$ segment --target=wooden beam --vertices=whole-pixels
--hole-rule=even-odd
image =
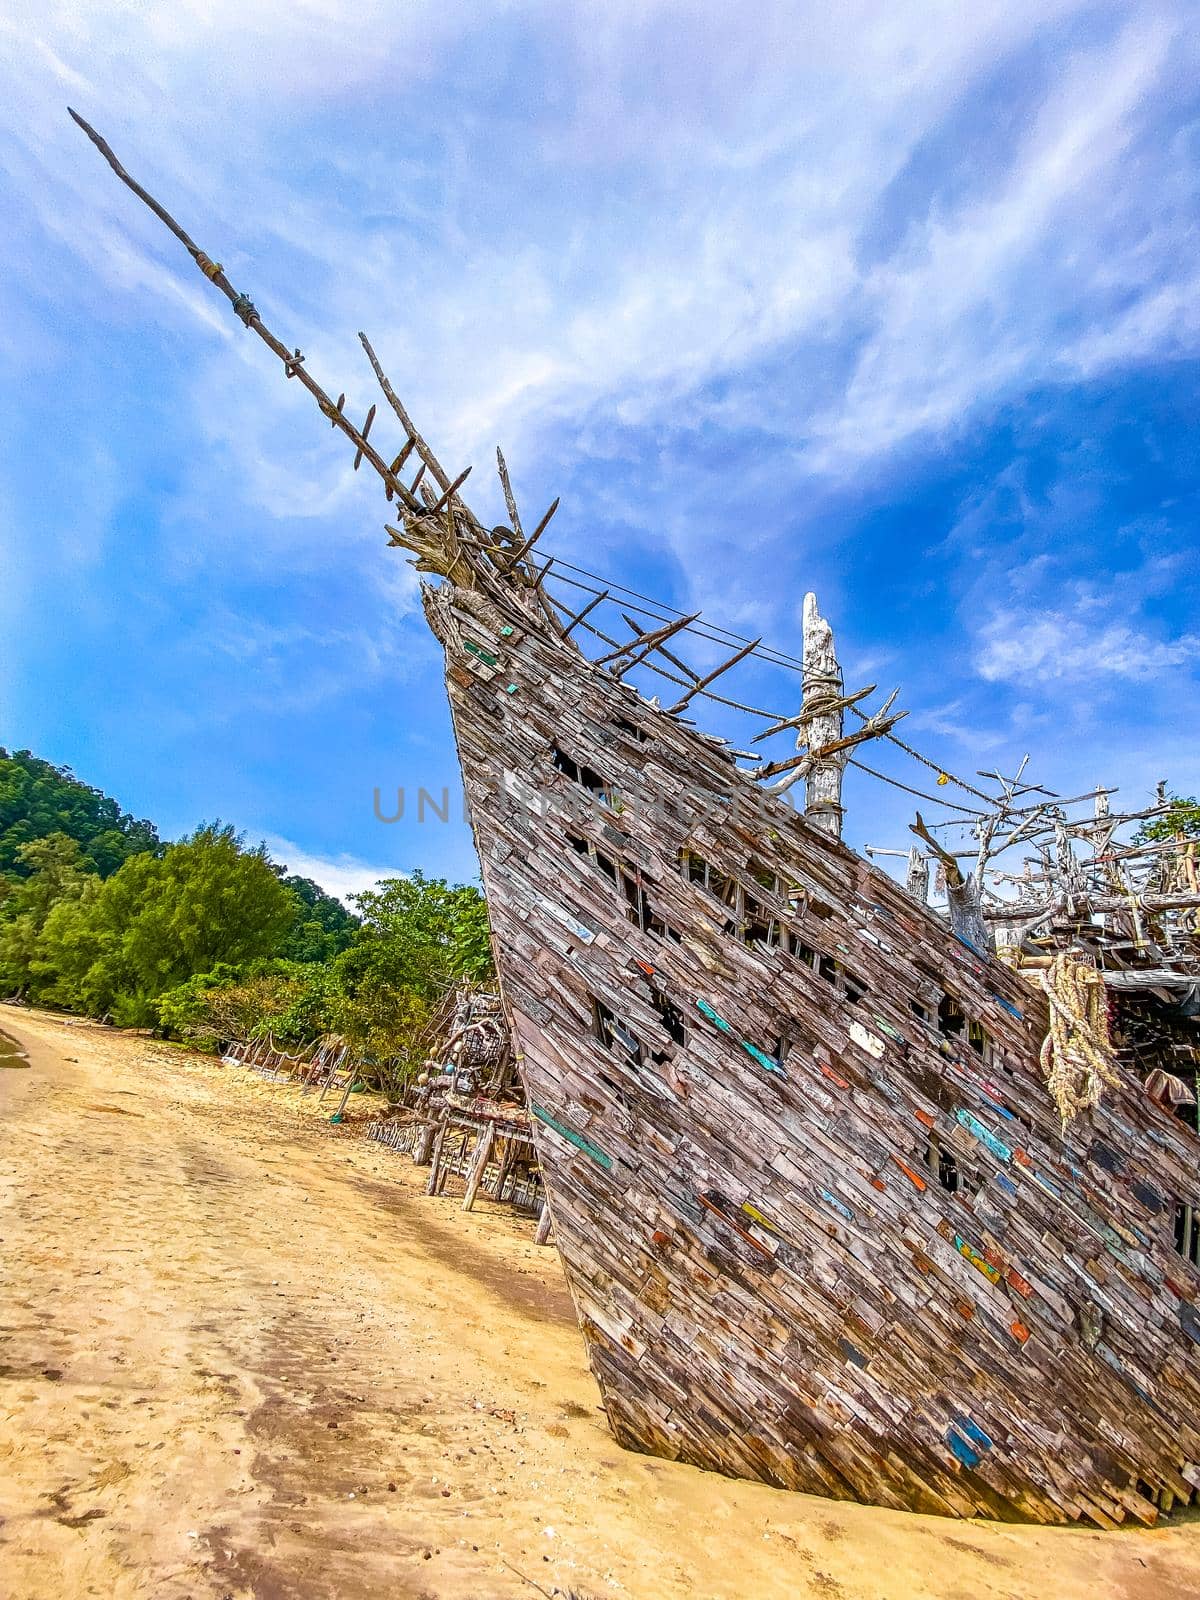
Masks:
[[[621,676],[643,661],[663,642],[681,631],[697,620],[701,613],[695,613],[678,619],[650,633],[645,633],[597,660],[594,665],[603,666],[629,655],[633,651],[638,651],[617,676]]]
[[[801,726],[808,718],[809,713],[803,710],[797,715],[777,721],[757,735],[751,742],[758,742],[774,734],[787,729]],[[877,686],[871,684],[851,695],[835,696],[826,709],[831,712],[851,707],[874,692]]]
[[[583,622],[585,618],[609,596],[609,590],[605,589],[593,597],[583,608],[571,615],[563,625],[562,634],[564,638],[569,636],[574,627]]]
[[[665,647],[659,646],[659,652],[663,658],[685,674],[686,679],[692,683],[699,683],[700,675],[691,666]],[[622,610],[622,617],[626,624],[639,636],[644,637],[649,631],[626,610]]]
[[[409,439],[413,441],[420,457],[442,489],[446,488],[450,481],[428,445],[413,424],[406,409],[391,385],[365,333],[360,331],[358,336],[382,391],[404,428]]]
[[[479,1139],[466,1180],[466,1190],[462,1209],[468,1212],[472,1210],[487,1165],[491,1157],[495,1142],[495,1122],[489,1122],[486,1131]]]
[[[376,407],[374,403],[370,407],[360,433],[361,439],[365,442],[369,435],[371,427],[376,415]],[[353,470],[358,471],[363,457],[363,452],[361,447],[354,457]]]
[[[711,683],[754,651],[761,642],[761,637],[750,642],[706,676],[700,679],[672,706],[668,710],[668,715],[678,715],[697,694],[702,694]]]
[[[556,497],[531,535],[516,548],[501,570],[506,573],[512,572],[519,562],[525,558],[543,534],[560,503],[560,499]]]
[[[902,711],[874,726],[867,725],[853,734],[845,735],[823,746],[802,752],[794,757],[782,759],[768,765],[754,775],[759,778],[765,778],[791,770],[810,762],[820,762],[885,733],[908,713]]]
[[[436,503],[430,507],[427,515],[432,516],[439,514],[447,505],[469,475],[472,469],[469,465],[458,476],[452,483],[448,485]]]
[[[908,853],[907,862],[906,887],[909,894],[922,905],[927,904],[930,880],[929,862],[924,852],[914,845]]]
[[[431,1160],[431,1168],[425,1191],[426,1195],[433,1196],[439,1192],[442,1170],[442,1158],[448,1124],[448,1119],[444,1116],[438,1127],[434,1142]]]
[[[517,506],[513,492],[505,459],[499,445],[496,450],[498,470],[512,531],[518,543],[523,539],[523,532]]]

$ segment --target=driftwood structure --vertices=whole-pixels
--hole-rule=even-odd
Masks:
[[[782,1486],[956,1516],[1149,1523],[1200,1485],[1200,1273],[1177,1221],[1200,1202],[1198,1135],[1117,1058],[1100,1025],[1085,945],[1047,948],[1049,978],[1017,972],[991,952],[992,915],[944,845],[950,923],[840,842],[838,774],[865,736],[899,743],[886,705],[870,717],[845,690],[815,604],[806,605],[801,713],[769,712],[725,693],[739,662],[783,658],[681,616],[636,614],[631,637],[609,586],[565,608],[538,547],[555,506],[526,532],[501,458],[508,524],[486,528],[461,498],[465,474],[444,472],[362,340],[402,434],[394,455],[368,441],[375,407],[359,428],[264,324],[253,304],[83,125],[112,166],[176,235],[208,279],[379,475],[397,516],[388,533],[426,575],[425,615],[445,654],[447,691],[491,917],[494,947],[560,1250],[612,1429],[625,1445]],[[739,708],[774,736],[798,733],[804,749],[765,761],[700,731],[684,713],[701,703]],[[1019,785],[959,786],[978,799],[972,825],[1007,822]],[[775,780],[797,772],[807,783],[807,821]],[[1113,912],[1145,920],[1167,894]],[[700,639],[711,664],[693,668],[684,653]],[[908,866],[915,888],[927,863],[922,850]],[[1035,912],[1022,891],[1005,917]]]
[[[401,1112],[369,1123],[367,1136],[391,1148],[410,1153],[415,1164],[430,1167],[427,1194],[442,1194],[452,1176],[463,1179],[463,1210],[472,1210],[479,1194],[540,1217],[546,1205],[531,1123],[513,1052],[509,1025],[499,995],[464,985],[450,993],[431,1021],[426,1040],[429,1057]]]
[[[309,1066],[308,1058],[280,1050],[271,1036],[259,1039],[230,1041],[221,1057],[223,1064],[249,1072],[271,1082],[291,1081],[297,1071]]]
[[[953,928],[1045,987],[1060,1020],[1073,983],[1083,982],[1089,995],[1077,995],[1076,1011],[1086,1002],[1113,1058],[1141,1077],[1148,1092],[1175,1108],[1196,1107],[1194,1081],[1200,1068],[1200,885],[1197,868],[1198,841],[1175,829],[1176,803],[1167,799],[1162,784],[1154,804],[1137,812],[1114,812],[1109,788],[1068,799],[1021,780],[1025,763],[1013,780],[990,774],[1002,788],[991,812],[970,822],[952,819],[927,827],[919,813],[913,830],[929,849],[909,851],[909,891],[924,904],[928,896],[931,863],[937,865]],[[1019,873],[997,866],[998,857],[1015,848],[1026,852]],[[968,849],[944,841],[965,829],[976,837]],[[868,854],[900,856],[901,852],[868,848]],[[1128,835],[1135,823],[1150,836]],[[1179,1111],[1195,1124],[1197,1112]]]

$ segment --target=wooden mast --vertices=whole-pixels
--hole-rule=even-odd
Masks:
[[[812,753],[805,781],[805,816],[813,827],[840,839],[844,812],[841,802],[842,777],[849,750],[834,748],[826,755],[826,748],[839,746],[843,735],[843,677],[836,653],[831,626],[818,610],[816,593],[806,593],[803,608],[803,730]]]

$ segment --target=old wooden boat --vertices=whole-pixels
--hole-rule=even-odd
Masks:
[[[1039,1058],[1052,1023],[1042,984],[1020,975],[841,843],[820,768],[836,741],[812,730],[851,701],[830,672],[807,713],[808,755],[754,769],[687,719],[749,645],[707,674],[683,667],[677,652],[689,619],[669,620],[589,657],[579,645],[601,597],[569,616],[551,602],[534,548],[549,518],[525,534],[501,462],[510,522],[485,528],[410,420],[363,339],[403,438],[393,459],[353,424],[218,267],[122,169],[102,139],[87,130],[117,171],[175,232],[207,277],[379,475],[398,515],[389,533],[427,575],[425,615],[445,654],[447,691],[491,917],[496,960],[513,1025],[557,1238],[592,1367],[614,1432],[623,1445],[787,1488],[948,1515],[1114,1524],[1131,1515],[1149,1523],[1200,1484],[1200,1284],[1190,1232],[1176,1223],[1200,1197],[1197,1133],[1111,1059],[1065,1123]],[[761,778],[807,759],[812,812],[802,817]],[[665,707],[626,681],[653,653],[681,688]],[[1089,1026],[1079,1011],[1070,1023],[1077,1045]]]

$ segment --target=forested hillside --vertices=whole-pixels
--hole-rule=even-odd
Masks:
[[[26,751],[10,753],[0,746],[0,874],[28,876],[35,868],[20,856],[23,846],[58,832],[76,841],[83,869],[106,878],[131,855],[142,851],[157,852],[163,847],[153,824],[124,813],[116,801],[77,779],[67,767],[58,768]]]
[[[280,1044],[300,1046],[333,1031],[345,1035],[359,1054],[405,1072],[409,1049],[445,988],[463,976],[484,979],[491,972],[486,917],[479,891],[415,874],[387,881],[355,898],[355,913],[307,878],[294,876],[225,823],[204,824],[178,842],[164,842],[151,822],[132,818],[114,799],[30,753],[0,750],[0,996],[84,1013],[125,1026],[153,1027],[203,1045],[271,1033]]]

